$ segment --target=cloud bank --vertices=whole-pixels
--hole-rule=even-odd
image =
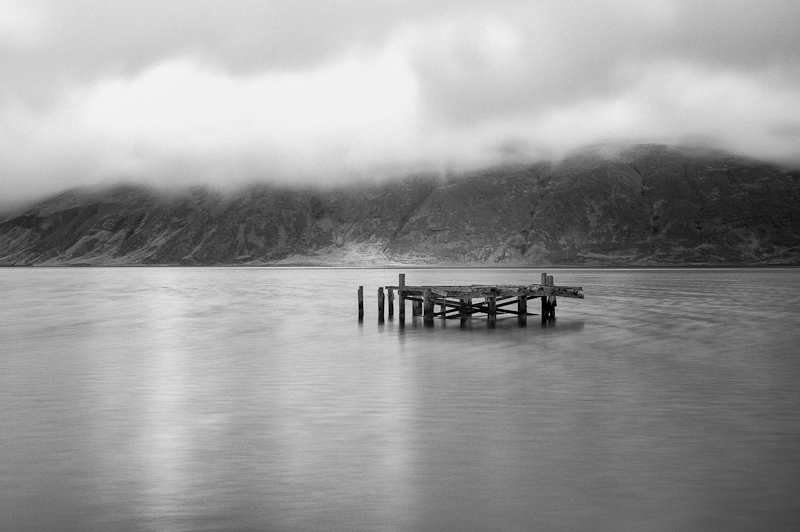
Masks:
[[[39,0],[0,0],[0,203],[33,198],[72,186],[125,180],[167,186],[203,183],[229,187],[256,180],[313,183],[425,170],[442,170],[541,157],[556,157],[581,145],[599,142],[678,142],[698,139],[741,154],[791,161],[800,161],[800,4],[794,0],[733,1],[643,0],[438,1],[182,0],[161,1]]]

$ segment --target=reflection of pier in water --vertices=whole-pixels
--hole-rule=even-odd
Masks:
[[[536,314],[527,312],[527,300],[541,298],[541,316],[543,322],[554,319],[557,297],[563,297],[583,299],[582,287],[555,286],[553,277],[542,272],[540,284],[520,285],[423,286],[405,285],[405,274],[399,274],[399,285],[378,288],[378,322],[384,321],[386,302],[388,298],[388,312],[390,319],[394,314],[395,291],[399,300],[399,318],[401,325],[405,319],[405,300],[412,301],[412,316],[423,316],[424,323],[432,323],[435,318],[464,320],[476,314],[485,314],[490,322],[494,322],[499,314],[517,315],[520,322],[525,322],[528,316]],[[358,288],[359,319],[363,319],[363,286]],[[516,304],[516,310],[508,308]]]

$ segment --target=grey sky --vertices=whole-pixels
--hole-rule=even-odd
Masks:
[[[730,1],[664,0],[453,1],[301,0],[154,1],[0,0],[0,172],[4,202],[38,196],[71,186],[124,179],[169,186],[196,182],[230,186],[256,179],[305,182],[487,164],[510,158],[556,156],[587,143],[615,141],[679,142],[697,138],[743,154],[800,161],[800,2],[793,0]]]

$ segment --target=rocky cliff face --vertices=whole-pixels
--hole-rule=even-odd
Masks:
[[[144,188],[120,187],[109,191],[68,191],[0,223],[0,265],[278,264],[373,265],[391,264],[512,265],[800,264],[800,172],[715,152],[648,145],[584,150],[560,162],[497,168],[450,177],[418,176],[386,183],[351,185],[328,190],[280,188],[263,184],[228,196],[200,188],[168,196]]]

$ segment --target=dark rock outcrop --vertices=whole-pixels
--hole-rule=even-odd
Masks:
[[[800,172],[715,151],[648,145],[627,147],[601,147],[581,151],[560,162],[501,167],[442,178],[426,174],[383,183],[364,183],[329,189],[295,189],[261,184],[228,196],[201,188],[167,196],[141,187],[126,186],[104,191],[68,191],[0,223],[0,265],[294,264],[367,265],[398,264],[497,265],[583,265],[800,264]]]

